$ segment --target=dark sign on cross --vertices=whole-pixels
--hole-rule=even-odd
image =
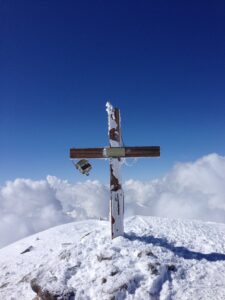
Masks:
[[[107,101],[106,108],[108,115],[108,125],[109,147],[99,148],[70,148],[70,159],[78,159],[85,158],[83,159],[94,158],[109,158],[110,162],[110,213],[111,233],[111,237],[114,238],[118,236],[123,236],[124,232],[124,227],[123,223],[124,215],[124,194],[122,188],[121,178],[120,176],[121,158],[132,157],[160,157],[160,146],[129,147],[124,147],[122,140],[121,133],[121,125],[120,110],[117,108],[115,108]]]

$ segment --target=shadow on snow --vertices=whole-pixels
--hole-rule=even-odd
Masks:
[[[225,261],[225,254],[219,253],[212,253],[206,254],[199,252],[192,251],[182,246],[175,246],[171,243],[168,242],[167,239],[159,238],[157,238],[153,236],[138,236],[132,233],[133,234],[125,234],[125,238],[126,238],[132,241],[137,240],[143,242],[147,244],[151,244],[165,248],[171,251],[176,255],[185,259],[189,259],[202,260],[204,259],[211,262],[221,261]]]

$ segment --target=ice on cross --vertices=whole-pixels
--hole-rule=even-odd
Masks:
[[[121,167],[121,157],[156,157],[160,156],[160,146],[129,147],[124,147],[122,142],[121,129],[121,120],[120,111],[118,108],[114,108],[108,101],[106,104],[106,109],[108,116],[108,129],[109,147],[95,148],[70,148],[70,158],[75,159],[102,158],[108,158],[110,161],[110,209],[109,216],[111,227],[111,237],[114,238],[118,236],[123,236],[124,232],[124,194],[122,188],[122,184],[120,171]]]

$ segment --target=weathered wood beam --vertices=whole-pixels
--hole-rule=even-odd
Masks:
[[[103,153],[104,148],[71,148],[70,151],[70,158],[100,158],[104,158]]]
[[[158,146],[144,146],[142,147],[125,147],[125,157],[159,157],[160,155],[160,147]]]
[[[111,239],[124,235],[124,193],[122,188],[122,184],[120,172],[121,162],[120,156],[107,156],[110,157],[110,209],[111,231]],[[108,103],[107,109],[108,117],[108,132],[110,149],[118,150],[114,148],[122,148],[121,124],[120,111],[118,108],[114,108]],[[107,151],[104,151],[105,156],[107,153]],[[119,155],[115,153],[111,155]]]
[[[160,155],[160,147],[158,146],[145,146],[143,147],[124,147],[126,148],[121,147],[121,149],[125,149],[125,151],[121,152],[121,150],[119,156],[115,155],[106,154],[111,152],[108,152],[104,150],[109,148],[74,148],[70,149],[70,157],[71,159],[76,158],[96,158],[117,157],[159,157]],[[111,147],[112,150],[115,147]],[[123,153],[125,154],[120,154]]]

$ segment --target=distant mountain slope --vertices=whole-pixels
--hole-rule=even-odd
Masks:
[[[9,300],[23,299],[31,300],[38,294],[44,299],[135,299],[139,300],[154,299],[196,300],[201,299],[225,299],[225,224],[207,223],[195,221],[167,219],[154,217],[144,217],[136,216],[126,220],[125,226],[126,236],[117,238],[110,241],[109,222],[91,220],[58,226],[19,241],[0,250],[0,299]]]

